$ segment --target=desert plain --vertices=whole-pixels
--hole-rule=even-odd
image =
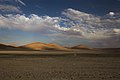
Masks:
[[[100,50],[96,49],[98,50],[85,50],[67,51],[0,51],[0,80],[120,80],[120,50],[118,49],[113,50],[115,49],[105,50],[107,49]]]

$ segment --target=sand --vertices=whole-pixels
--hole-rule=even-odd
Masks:
[[[34,52],[26,51],[21,51],[23,52],[17,51],[18,52],[13,51],[9,52],[10,51],[2,51],[4,52],[0,52],[0,80],[120,80],[120,55],[118,51],[118,54],[110,53],[111,54],[104,52],[106,53],[98,53],[100,54],[94,52],[86,51],[86,54],[85,51],[77,52],[46,52],[32,51]],[[74,54],[75,53],[77,54]]]

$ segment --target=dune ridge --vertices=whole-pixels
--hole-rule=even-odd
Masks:
[[[34,42],[36,43],[32,43],[22,46],[28,48],[35,50],[70,50],[62,46],[55,44],[50,43],[50,44],[43,43],[39,42]]]
[[[18,46],[8,45],[0,43],[0,50],[41,50],[39,51],[47,50],[51,50],[55,51],[53,50],[64,51],[68,51],[78,49],[90,49],[88,46],[84,45],[79,45],[71,47],[67,47],[61,46],[57,44],[51,43],[46,43],[38,42],[35,42],[21,46]]]
[[[74,46],[70,48],[72,49],[91,49],[91,48],[85,45],[80,44],[81,45]]]
[[[82,44],[70,47],[65,47],[57,44],[51,43],[46,43],[38,42],[35,42],[21,46],[17,46],[9,45],[1,43],[0,44],[0,51],[37,51],[35,50],[40,51],[72,51],[87,50],[94,50],[105,51],[103,50],[108,51],[117,51],[115,52],[120,51],[120,48],[92,48]]]

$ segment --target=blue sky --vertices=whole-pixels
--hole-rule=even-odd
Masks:
[[[33,42],[58,43],[56,44],[58,44],[66,46],[71,46],[79,44],[84,44],[93,47],[120,47],[120,0],[0,0],[0,42],[3,43],[15,45],[21,45]]]
[[[83,11],[84,12],[85,12],[97,15],[104,15],[110,11],[119,11],[120,7],[119,4],[120,6],[120,2],[116,0],[34,0],[36,1],[28,0],[23,1],[28,5],[26,8],[26,10],[29,14],[29,10],[30,11],[36,14],[43,15],[57,16],[60,15],[61,11],[62,11],[68,8],[71,8]],[[32,10],[27,9],[29,8]],[[31,6],[32,5],[34,6]]]

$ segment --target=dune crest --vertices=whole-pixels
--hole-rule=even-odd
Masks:
[[[28,48],[35,50],[64,50],[62,51],[67,50],[68,50],[68,49],[62,46],[55,44],[50,43],[50,44],[43,43],[39,42],[36,42],[34,43],[29,44],[23,46],[25,47]]]
[[[92,48],[87,47],[89,46],[83,45],[79,45],[71,47],[67,47],[61,46],[57,44],[51,43],[45,43],[39,42],[35,42],[33,43],[28,44],[21,46],[16,46],[4,44],[0,43],[0,50],[38,50],[42,51],[47,50],[56,51],[54,50],[59,51],[72,51],[77,49],[78,50],[83,49],[87,50]]]
[[[74,46],[70,48],[72,49],[92,49],[88,47],[88,46],[80,44],[81,45]]]

